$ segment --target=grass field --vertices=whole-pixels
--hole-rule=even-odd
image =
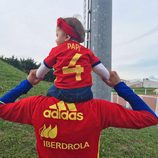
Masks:
[[[146,95],[144,94],[149,95],[155,95],[155,91],[154,93],[155,88],[133,88],[134,92],[141,95]]]
[[[140,130],[119,129],[111,128],[107,129],[102,132],[101,140],[101,144],[100,157],[103,158],[158,158],[158,128],[154,127],[144,129]],[[35,141],[33,129],[31,126],[23,125],[12,123],[6,121],[0,120],[0,158],[36,158]],[[4,94],[8,90],[17,84],[21,80],[26,78],[26,74],[5,63],[0,60],[0,95]],[[27,95],[27,96],[32,95],[45,94],[47,89],[50,85],[49,83],[43,82],[36,87],[31,90]]]
[[[132,88],[135,93],[139,95],[155,95],[157,94],[153,91],[157,88],[145,88],[141,87],[139,88]],[[112,91],[113,92],[115,92],[113,88]]]
[[[36,158],[35,141],[34,132],[32,127],[27,125],[22,125],[1,120],[0,121],[0,158]],[[5,63],[0,60],[0,96],[10,89],[18,84],[21,80],[25,79],[27,75],[19,70]],[[46,82],[41,82],[41,83],[33,88],[27,95],[23,95],[22,97],[26,97],[30,95],[34,95],[45,94],[48,88],[51,84]]]

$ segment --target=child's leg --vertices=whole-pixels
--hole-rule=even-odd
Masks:
[[[91,90],[91,86],[82,88],[70,89],[62,89],[60,93],[60,99],[66,102],[74,103],[77,102],[82,102],[90,100],[93,98],[93,94]]]
[[[52,86],[48,89],[47,96],[53,96],[58,99],[60,99],[60,89],[53,85],[54,86]]]
[[[29,82],[28,80],[23,80],[21,83],[11,90],[4,95],[0,98],[0,102],[7,103],[14,102],[17,98],[23,94],[26,94],[32,87],[32,86]]]
[[[53,85],[54,86],[51,86],[48,90],[47,96],[53,96],[58,99],[61,100],[65,101],[66,102],[73,103],[78,102],[82,102],[90,100],[93,98],[93,94],[91,90],[91,86],[87,87],[72,89],[60,89]]]

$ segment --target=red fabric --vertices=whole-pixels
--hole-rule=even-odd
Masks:
[[[60,157],[69,158],[95,158],[97,157],[100,133],[104,128],[112,127],[129,128],[137,129],[147,127],[153,125],[158,124],[158,119],[150,113],[146,111],[138,111],[128,110],[117,104],[102,100],[96,99],[91,100],[83,103],[79,103],[73,106],[65,103],[60,105],[60,101],[52,97],[38,96],[36,97],[32,97],[20,100],[20,101],[0,106],[0,118],[16,122],[29,124],[34,125],[37,142],[37,150],[39,158],[62,158]],[[52,131],[56,126],[56,131],[51,135]]]
[[[61,28],[67,35],[71,35],[69,36],[76,38],[77,39],[81,38],[79,36],[75,31],[64,19],[60,18],[58,18],[57,21],[57,26]]]
[[[54,74],[57,77],[54,83],[56,87],[66,89],[79,88],[89,86],[93,85],[92,84],[92,75],[91,77],[92,65],[93,65],[99,61],[100,61],[91,51],[78,43],[73,41],[68,41],[52,49],[48,56],[44,59],[44,62],[47,66],[52,67],[55,69]],[[84,69],[82,73],[81,74],[81,80],[76,80],[76,73],[72,73],[64,74],[62,68],[69,65],[69,64],[73,57],[76,53],[81,54],[81,56],[74,66],[70,66],[68,69],[76,68],[76,65],[79,65]]]

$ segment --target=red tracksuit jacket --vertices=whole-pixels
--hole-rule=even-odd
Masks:
[[[4,105],[0,105],[0,118],[11,121],[25,124],[29,124],[34,126],[37,141],[36,145],[38,156],[40,158],[95,158],[99,157],[99,142],[100,132],[104,129],[108,127],[132,128],[134,129],[143,128],[149,126],[154,125],[158,123],[158,119],[150,113],[146,111],[137,111],[129,110],[124,108],[120,105],[103,100],[97,99],[93,99],[89,101],[75,104],[71,103],[65,103],[54,98],[54,97],[37,96],[24,99],[17,102]]]

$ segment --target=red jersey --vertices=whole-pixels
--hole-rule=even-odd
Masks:
[[[63,89],[68,89],[85,87],[93,85],[92,84],[92,74],[91,76],[92,67],[100,63],[100,60],[94,55],[92,51],[86,48],[78,43],[74,41],[68,41],[52,49],[49,55],[45,58],[44,62],[46,66],[50,68],[54,68],[54,74],[56,77],[56,79],[54,83],[56,87]]]
[[[150,113],[146,111],[137,111],[129,110],[124,108],[120,105],[103,100],[97,99],[93,99],[86,102],[74,104],[75,103],[65,103],[56,99],[53,97],[38,96],[36,97],[31,97],[21,100],[17,102],[4,105],[0,105],[0,118],[11,121],[33,125],[35,130],[36,138],[36,145],[38,156],[40,158],[95,158],[99,157],[99,140],[101,131],[106,128],[111,127],[131,128],[136,129],[154,125],[158,123],[158,119]]]

